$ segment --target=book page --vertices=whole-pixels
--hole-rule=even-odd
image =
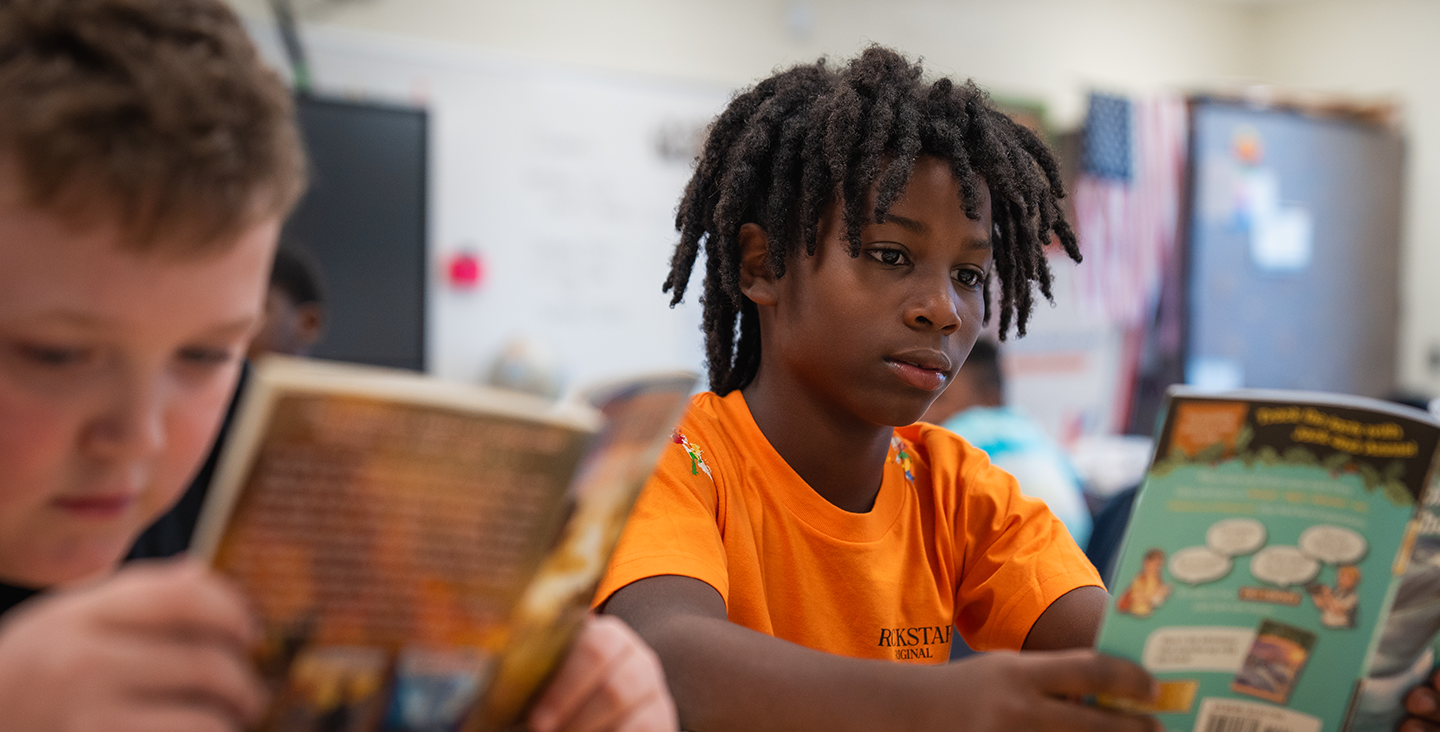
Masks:
[[[243,588],[263,624],[265,643],[259,660],[276,697],[265,730],[456,729],[483,689],[508,638],[506,626],[513,607],[558,530],[569,484],[591,435],[582,429],[507,416],[357,396],[280,389],[269,397],[268,409],[252,409],[261,421],[213,561]]]
[[[582,467],[574,485],[575,507],[557,546],[546,559],[520,603],[510,628],[511,640],[479,717],[470,729],[494,730],[514,722],[569,646],[583,618],[640,491],[648,479],[684,408],[697,377],[687,373],[628,383],[593,395],[607,422]]]
[[[1409,555],[1419,499],[1428,486],[1440,428],[1420,414],[1404,415],[1376,402],[1370,410],[1354,399],[1327,403],[1309,396],[1273,392],[1209,397],[1186,395],[1172,398],[1153,462],[1134,510],[1111,592],[1113,598],[1097,646],[1101,651],[1138,661],[1162,682],[1162,701],[1153,712],[1169,730],[1256,729],[1295,732],[1341,729]]]

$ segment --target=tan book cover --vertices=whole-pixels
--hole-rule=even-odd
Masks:
[[[257,660],[275,696],[261,731],[479,732],[506,728],[518,719],[572,640],[640,488],[647,479],[695,384],[695,375],[673,373],[612,384],[558,405],[525,395],[444,382],[408,372],[277,357],[257,365],[198,526],[192,550],[237,582],[249,597],[265,633]]]

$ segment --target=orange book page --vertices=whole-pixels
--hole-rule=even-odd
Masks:
[[[519,603],[510,630],[511,639],[481,709],[467,730],[495,730],[515,721],[568,648],[584,616],[639,493],[649,477],[686,404],[695,380],[693,373],[632,383],[617,393],[607,393],[598,405],[605,417],[605,425],[574,483],[575,508],[554,550],[546,558]]]
[[[566,491],[589,437],[583,430],[510,418],[350,396],[292,393],[278,397],[244,479],[215,558],[216,567],[243,586],[264,626],[266,641],[260,660],[279,697],[267,729],[313,729],[332,723],[337,714],[359,725],[359,717],[386,715],[387,690],[415,668],[418,679],[438,668],[462,668],[478,691],[491,672],[495,656],[507,642],[506,625],[516,601],[555,536],[567,501]]]

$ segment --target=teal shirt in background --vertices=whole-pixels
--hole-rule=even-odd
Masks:
[[[1015,476],[1024,494],[1045,501],[1053,513],[1063,522],[1078,545],[1085,548],[1092,530],[1092,520],[1084,499],[1080,481],[1065,452],[1036,422],[1019,411],[1008,407],[974,407],[952,417],[942,425],[961,436],[976,447],[988,453],[993,463]]]

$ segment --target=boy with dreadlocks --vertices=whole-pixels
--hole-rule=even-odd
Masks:
[[[975,649],[1073,649],[1091,645],[1107,598],[1099,578],[1058,520],[978,451],[942,428],[914,423],[953,377],[994,308],[988,292],[997,285],[999,328],[1024,333],[1035,284],[1048,299],[1051,282],[1043,248],[1053,235],[1076,262],[1081,258],[1058,201],[1063,195],[1056,162],[1035,135],[992,108],[975,85],[924,80],[921,67],[877,46],[839,70],[821,62],[781,72],[736,97],[714,123],[676,218],[681,237],[665,287],[680,301],[700,249],[705,247],[704,320],[712,392],[697,396],[633,515],[595,603],[630,623],[660,653],[686,730],[780,730],[1080,729],[1139,732],[1156,723],[1067,702],[1066,697],[1104,693],[1146,700],[1153,682],[1139,666],[1084,650],[1032,655],[994,654],[931,669],[947,659],[955,626]]]

